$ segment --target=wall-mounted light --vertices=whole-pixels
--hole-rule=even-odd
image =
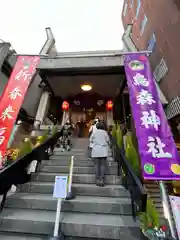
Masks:
[[[83,84],[82,86],[81,84],[81,89],[84,91],[88,91],[92,90],[92,86],[88,84]]]

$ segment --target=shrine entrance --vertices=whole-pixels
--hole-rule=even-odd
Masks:
[[[70,106],[70,110],[71,120],[73,124],[73,125],[77,126],[79,124],[83,130],[82,131],[82,137],[87,137],[89,133],[89,129],[91,126],[93,118],[94,119],[98,117],[101,121],[102,120],[106,122],[106,103],[109,98],[96,93],[83,92],[73,96],[68,97],[67,100],[69,102]]]
[[[95,118],[96,116],[96,110],[92,108],[88,109],[84,109],[84,110],[86,117],[86,121],[88,121],[88,122]]]
[[[56,104],[51,104],[52,106],[49,107],[50,111],[57,117],[59,122],[61,121],[59,112],[60,102],[67,101],[71,112],[72,120],[73,124],[75,124],[81,119],[88,122],[92,120],[95,116],[103,120],[107,121],[106,111],[107,113],[106,104],[109,101],[114,101],[115,95],[119,94],[124,85],[125,81],[124,74],[124,69],[120,65],[114,66],[102,66],[96,67],[92,64],[87,67],[81,66],[74,68],[69,68],[69,64],[66,69],[65,69],[60,66],[56,71],[44,70],[41,69],[41,73],[43,73],[48,77],[46,79],[50,88],[52,92],[52,97],[57,99]],[[91,59],[91,56],[82,58],[83,64]],[[120,110],[118,110],[119,115],[123,118]],[[79,58],[72,58],[71,56],[70,61],[73,59],[79,60]],[[97,62],[97,59],[101,60],[100,56],[95,58]],[[53,111],[53,105],[58,107]],[[91,89],[84,89],[84,87],[88,87]],[[60,58],[61,62],[64,58]]]

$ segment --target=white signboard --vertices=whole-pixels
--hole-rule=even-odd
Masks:
[[[58,198],[65,199],[67,195],[68,178],[67,176],[66,176],[56,176],[55,181],[53,195],[54,198]]]
[[[174,196],[169,196],[171,205],[174,218],[175,222],[178,235],[178,239],[180,239],[180,197]]]

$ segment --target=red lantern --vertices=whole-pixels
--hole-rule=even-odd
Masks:
[[[69,109],[69,103],[66,101],[65,100],[62,104],[62,110],[64,111],[68,111]]]
[[[162,225],[161,228],[163,232],[166,232],[167,230],[167,226],[166,225]]]
[[[113,102],[111,100],[107,102],[106,107],[107,111],[111,111],[113,108]]]

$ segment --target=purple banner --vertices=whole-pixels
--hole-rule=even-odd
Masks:
[[[136,135],[138,140],[138,145],[141,162],[142,172],[144,179],[161,180],[173,180],[177,179],[180,180],[180,159],[178,155],[177,149],[160,100],[158,94],[151,70],[148,58],[140,53],[130,54],[125,56],[125,69],[129,91],[131,107],[132,107],[132,113],[135,124],[136,131]]]

